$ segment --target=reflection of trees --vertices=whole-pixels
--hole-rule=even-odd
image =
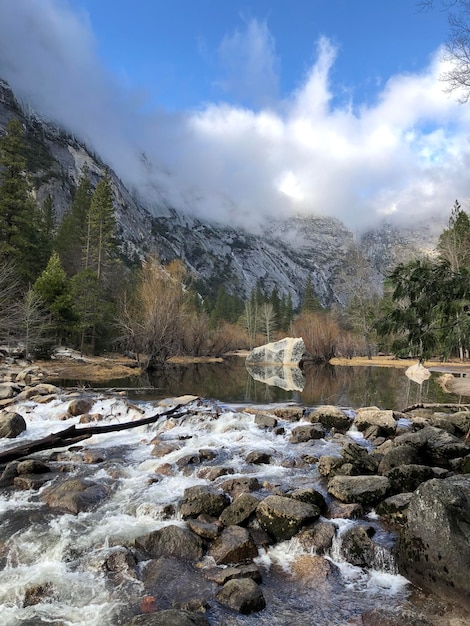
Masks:
[[[328,364],[318,365],[308,364],[304,370],[305,378],[305,383],[302,395],[302,401],[306,404],[312,405],[319,404],[336,404],[337,398],[339,394],[340,385],[336,373],[335,367]]]

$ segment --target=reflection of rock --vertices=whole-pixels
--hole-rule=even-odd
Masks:
[[[288,391],[302,391],[303,389],[305,380],[302,372],[297,366],[270,365],[256,365],[247,362],[246,365],[247,370],[253,379],[264,383],[271,386],[275,386]]]
[[[304,342],[302,338],[291,338],[287,337],[279,341],[263,345],[253,349],[246,359],[247,364],[267,365],[299,364],[303,357],[305,350]]]
[[[440,376],[438,382],[441,387],[445,392],[463,396],[470,396],[470,379],[465,374],[461,377],[457,377],[452,374],[448,373]]]
[[[412,366],[411,366],[406,369],[405,374],[410,380],[419,384],[422,384],[424,381],[429,379],[432,373],[419,362]]]

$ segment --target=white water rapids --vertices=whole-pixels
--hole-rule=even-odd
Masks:
[[[313,487],[327,495],[315,464],[297,462],[303,454],[318,456],[339,452],[340,444],[322,439],[302,444],[289,443],[290,430],[295,424],[278,420],[286,433],[278,434],[258,428],[252,414],[238,411],[235,406],[222,408],[212,404],[203,404],[193,413],[179,419],[162,417],[155,425],[94,436],[78,446],[103,452],[104,461],[85,465],[79,462],[63,476],[69,478],[74,471],[100,482],[112,482],[113,490],[95,510],[75,515],[52,510],[38,498],[42,490],[0,489],[0,623],[4,626],[74,625],[107,626],[123,624],[136,614],[147,591],[138,576],[126,575],[113,579],[103,565],[110,554],[133,544],[137,537],[168,524],[187,525],[176,512],[184,490],[193,485],[210,483],[197,475],[203,466],[222,466],[235,472],[220,480],[243,475],[255,476],[263,486],[263,496],[274,488],[281,492],[296,488]],[[340,579],[321,586],[303,583],[291,575],[290,568],[297,557],[308,554],[295,539],[261,550],[257,561],[263,576],[262,588],[268,606],[264,611],[248,616],[236,615],[212,601],[206,616],[211,624],[228,626],[245,624],[268,625],[323,626],[353,624],[362,612],[379,606],[399,604],[407,597],[407,581],[394,573],[385,556],[382,570],[368,571],[345,563],[338,548],[342,529],[355,522],[336,519],[338,530],[329,559],[340,567]],[[10,448],[77,424],[79,418],[62,419],[71,397],[65,395],[47,404],[26,401],[13,408],[27,420],[27,430],[14,440],[1,440],[0,450]],[[98,396],[91,412],[104,415],[103,423],[122,422],[149,416],[164,410],[150,402],[140,403],[136,409],[121,397]],[[189,454],[197,454],[201,449],[214,451],[215,459],[179,468],[177,462]],[[151,457],[154,437],[180,444],[180,448],[160,457]],[[254,450],[270,453],[271,464],[254,465],[245,463],[246,454]],[[174,468],[168,475],[156,472],[164,463]],[[52,454],[49,450],[33,456],[47,462]],[[41,593],[31,601],[31,592],[38,588]]]

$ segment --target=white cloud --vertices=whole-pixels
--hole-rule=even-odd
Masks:
[[[86,16],[75,14],[64,0],[17,0],[0,3],[0,76],[6,79],[21,97],[80,136],[85,137],[122,179],[157,201],[162,196],[155,191],[155,184],[172,205],[202,217],[255,228],[265,221],[294,211],[322,213],[338,217],[351,227],[361,228],[386,215],[394,219],[424,218],[439,211],[446,219],[456,197],[465,203],[470,193],[470,108],[445,95],[439,77],[444,69],[438,50],[430,66],[420,73],[393,76],[383,87],[374,104],[351,103],[336,105],[329,76],[337,51],[325,37],[319,40],[316,60],[295,92],[282,101],[278,98],[279,79],[274,40],[265,22],[247,21],[245,29],[224,37],[219,50],[225,72],[221,84],[228,93],[257,102],[258,109],[222,102],[209,104],[201,109],[173,115],[162,110],[146,115],[140,114],[137,94],[122,92],[117,79],[106,72],[95,52],[96,43]],[[143,151],[155,166],[149,171],[143,168],[138,155]]]

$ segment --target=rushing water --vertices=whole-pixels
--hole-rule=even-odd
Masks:
[[[316,456],[338,452],[341,444],[322,439],[295,445],[289,442],[290,431],[295,424],[279,421],[285,429],[284,435],[265,431],[256,426],[253,415],[228,408],[221,411],[208,403],[182,419],[162,418],[154,425],[127,431],[98,435],[84,442],[87,449],[99,449],[106,460],[85,466],[87,475],[95,480],[114,485],[111,493],[95,510],[72,515],[51,510],[40,499],[41,491],[0,490],[0,613],[2,626],[74,625],[107,626],[123,624],[139,610],[143,597],[152,595],[161,609],[175,601],[186,602],[194,591],[193,579],[178,572],[167,572],[164,586],[148,587],[131,569],[119,578],[111,577],[104,564],[111,553],[131,547],[137,537],[168,524],[185,524],[176,511],[186,487],[209,482],[199,475],[203,466],[224,466],[234,473],[229,476],[245,475],[256,476],[261,484],[283,491],[312,485],[327,495],[315,464],[299,462],[303,455]],[[326,626],[354,624],[362,612],[383,605],[390,607],[402,602],[408,594],[406,580],[395,573],[388,545],[394,541],[384,530],[376,536],[384,538],[377,547],[378,569],[370,571],[347,564],[338,548],[344,526],[356,522],[334,519],[339,529],[329,558],[339,567],[337,576],[312,580],[294,575],[292,568],[297,559],[309,555],[294,539],[260,551],[257,561],[263,576],[262,588],[268,607],[255,615],[241,616],[225,609],[211,597],[207,617],[213,626],[257,625],[262,626]],[[14,408],[27,419],[28,430],[5,448],[64,428],[77,422],[78,417],[58,422],[69,400],[65,397],[44,405],[30,400]],[[138,410],[121,397],[103,396],[96,399],[92,412],[104,415],[107,422],[135,419],[162,411],[151,402],[140,402]],[[181,446],[161,458],[153,457],[151,440],[157,437]],[[177,461],[202,449],[213,450],[215,459],[179,467]],[[255,465],[245,463],[246,455],[253,450],[267,451],[272,457],[271,464]],[[164,464],[173,469],[162,475],[158,468]],[[31,602],[31,591],[38,588],[42,592]],[[76,472],[83,473],[85,465],[76,464]],[[48,460],[50,453],[43,452],[38,457]],[[195,592],[204,594],[203,586]],[[67,463],[67,452],[61,462]]]
[[[135,387],[143,389],[134,393],[134,397],[148,400],[187,394],[191,394],[228,403],[265,403],[294,401],[307,406],[330,404],[346,407],[375,406],[385,409],[400,410],[418,402],[458,402],[459,398],[443,392],[436,381],[440,373],[433,372],[432,377],[421,385],[412,382],[405,376],[404,369],[370,366],[311,366],[306,369],[303,391],[288,391],[254,380],[247,371],[244,359],[234,357],[223,363],[211,363],[180,365],[171,365],[149,376],[144,376],[127,379],[107,381],[102,387]],[[89,381],[81,380],[72,384],[87,385]],[[57,381],[61,384],[71,384],[69,381]]]

